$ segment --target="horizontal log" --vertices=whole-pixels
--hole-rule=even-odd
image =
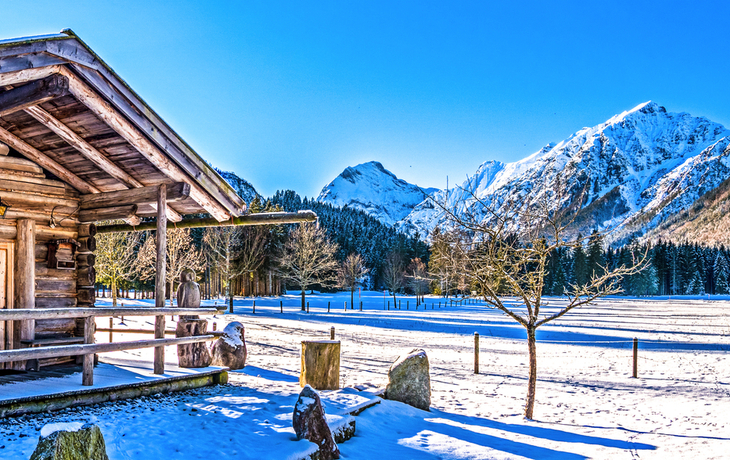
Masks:
[[[72,227],[64,228],[60,227],[52,228],[42,225],[36,225],[36,241],[39,242],[48,241],[58,239],[74,239],[78,237],[78,232]],[[10,222],[4,219],[0,219],[0,239],[16,239],[17,235],[17,227]]]
[[[68,94],[68,79],[59,75],[53,75],[43,79],[34,81],[12,89],[0,94],[0,117],[25,109],[34,105],[40,104]]]
[[[0,310],[0,321],[32,319],[38,320],[43,319],[68,318],[121,316],[151,316],[174,315],[213,315],[224,312],[226,308],[198,308],[200,309],[141,307],[137,308],[129,307],[120,308],[106,307],[95,307],[93,308],[72,308],[68,309],[64,308],[54,309],[6,309]]]
[[[86,224],[80,225],[78,231],[79,237],[93,237],[97,234],[97,229],[95,224],[91,223],[92,224]]]
[[[48,225],[50,224],[51,216],[51,212],[47,212],[13,209],[15,208],[8,208],[5,218],[8,219],[14,219],[27,218],[35,220],[38,223],[42,223]],[[54,220],[57,226],[66,227],[76,227],[80,222],[74,217],[68,217],[66,213],[62,212],[54,212]]]
[[[35,303],[36,309],[66,309],[68,308],[75,309],[77,302],[75,295],[72,297],[43,297],[37,296],[35,299]]]
[[[95,332],[112,332],[116,334],[127,333],[155,335],[156,332],[154,330],[142,329],[117,328],[97,328]],[[165,330],[164,333],[168,335],[176,336],[176,330]],[[209,335],[215,335],[214,333]]]
[[[88,286],[90,287],[96,285],[96,274],[94,266],[86,266],[88,267],[81,268],[77,270],[77,286]]]
[[[96,258],[95,254],[91,253],[85,253],[83,254],[77,254],[76,258],[77,264],[79,268],[90,266],[94,266],[95,264]]]
[[[79,288],[77,291],[77,302],[85,304],[92,304],[96,301],[95,292],[95,288],[91,287],[86,288]]]
[[[2,191],[2,200],[12,206],[48,207],[50,211],[54,207],[61,206],[76,209],[80,203],[77,199],[69,197],[63,197],[56,195],[31,193],[27,192],[22,192]]]
[[[11,174],[19,172],[26,173],[30,173],[33,175],[43,175],[43,169],[36,164],[26,159],[6,156],[2,156],[0,159],[0,169],[4,170],[6,174]]]
[[[45,174],[41,173],[37,174],[25,173],[17,173],[13,171],[4,170],[0,167],[0,181],[10,181],[41,185],[46,187],[59,188],[63,188],[68,193],[77,196],[78,192],[72,187],[64,182],[54,180],[45,178]]]
[[[79,221],[83,223],[90,223],[108,220],[116,220],[120,219],[125,220],[135,218],[137,211],[137,205],[124,205],[122,206],[118,206],[103,208],[81,210],[78,215]]]
[[[130,205],[149,205],[156,204],[158,187],[156,186],[149,186],[116,191],[93,194],[82,195],[80,205],[82,210]],[[182,182],[178,182],[173,184],[167,184],[167,203],[180,201],[188,198],[191,190],[190,184]]]
[[[125,342],[90,344],[80,344],[60,346],[53,346],[38,348],[30,348],[15,350],[10,350],[0,351],[0,362],[6,362],[23,361],[31,359],[38,359],[85,355],[155,347],[196,343],[215,340],[217,338],[213,335],[200,336],[177,338],[144,340]]]
[[[239,217],[235,217],[230,220],[220,222],[213,218],[206,218],[186,219],[176,223],[168,223],[166,228],[195,228],[227,226],[268,225],[291,224],[307,222],[312,222],[317,219],[317,215],[312,211],[308,211],[291,212],[259,213],[246,215]],[[107,233],[128,232],[152,230],[156,230],[156,222],[147,222],[138,226],[120,225],[108,225],[96,227],[99,233]]]

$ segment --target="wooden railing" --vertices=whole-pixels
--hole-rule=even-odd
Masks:
[[[10,309],[0,310],[0,321],[38,320],[45,319],[84,318],[84,344],[78,344],[7,350],[0,351],[0,363],[69,356],[83,356],[82,386],[93,386],[93,370],[94,354],[135,349],[152,348],[164,351],[164,346],[188,344],[215,340],[216,335],[208,335],[165,339],[164,335],[155,339],[124,342],[94,344],[95,318],[109,316],[154,316],[164,322],[164,315],[213,315],[223,311],[216,308],[186,309],[182,308],[105,308],[37,309]],[[155,373],[164,374],[164,353],[156,352],[154,365]]]

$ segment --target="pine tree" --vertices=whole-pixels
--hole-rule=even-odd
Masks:
[[[730,269],[727,260],[723,254],[723,250],[718,250],[714,263],[713,271],[714,273],[714,280],[715,294],[730,294]]]
[[[586,285],[589,279],[587,257],[582,244],[579,244],[573,251],[573,279],[576,286],[582,286]],[[582,236],[578,234],[578,242],[582,241]]]
[[[599,277],[603,275],[604,271],[603,267],[605,263],[603,252],[603,236],[596,230],[594,230],[589,239],[587,261],[587,272],[589,279],[593,277]]]

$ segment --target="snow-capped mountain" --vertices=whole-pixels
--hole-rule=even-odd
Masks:
[[[216,170],[234,189],[239,196],[248,204],[257,197],[261,198],[261,195],[256,190],[252,184],[236,175],[235,173],[221,170],[216,168]]]
[[[393,225],[408,215],[418,203],[422,202],[430,194],[438,189],[422,188],[398,178],[392,173],[384,168],[381,163],[374,161],[370,162],[347,168],[336,178],[323,188],[317,200],[321,202],[343,207],[348,206],[363,211],[388,225]]]
[[[529,157],[513,163],[486,162],[460,187],[433,195],[435,199],[462,215],[468,215],[481,221],[490,221],[484,205],[502,212],[516,199],[534,207],[546,202],[554,210],[575,206],[580,207],[575,230],[586,233],[594,229],[616,228],[611,238],[616,241],[650,230],[667,218],[689,208],[701,196],[717,187],[730,176],[730,131],[720,124],[685,113],[668,113],[665,108],[650,101],[620,114],[595,127],[582,129],[562,142],[549,144]],[[425,235],[448,220],[440,207],[427,200],[417,205],[396,227]],[[529,225],[529,222],[514,221],[512,226]],[[582,196],[581,204],[575,201]]]

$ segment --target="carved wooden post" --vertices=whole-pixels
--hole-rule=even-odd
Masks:
[[[300,380],[300,384],[302,387],[308,384],[318,390],[332,390],[339,389],[340,361],[340,341],[323,340],[321,341],[302,341],[301,369]]]
[[[474,336],[474,372],[475,374],[479,374],[479,333],[475,331]]]
[[[93,380],[94,354],[85,354],[83,358],[82,385],[87,386],[93,386]],[[84,319],[84,344],[94,344],[95,321],[95,317],[90,316],[85,318]]]
[[[167,219],[166,184],[161,184],[158,189],[157,204],[157,246],[155,298],[155,304],[157,308],[165,308],[166,274],[166,233]],[[154,354],[154,374],[164,374],[164,347],[155,347]],[[155,323],[155,339],[164,338],[165,322],[164,316],[156,316]]]

